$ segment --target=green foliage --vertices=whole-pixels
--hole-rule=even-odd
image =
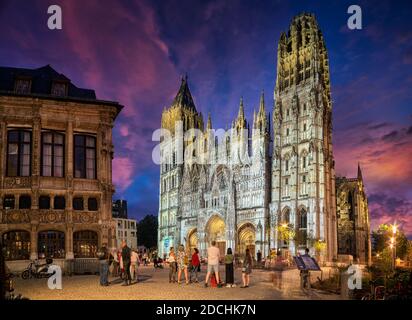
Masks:
[[[391,226],[387,224],[381,224],[378,229],[372,232],[372,239],[373,251],[375,254],[379,254],[389,247],[389,243],[390,239],[393,235]],[[403,231],[398,229],[396,235],[396,257],[404,260],[407,254],[408,246],[408,240]]]
[[[157,247],[158,220],[154,215],[146,215],[137,225],[137,237],[138,245],[142,245],[149,249]]]

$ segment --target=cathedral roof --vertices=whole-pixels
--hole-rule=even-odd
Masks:
[[[172,104],[172,106],[178,106],[190,109],[194,111],[196,111],[196,109],[191,93],[189,89],[187,80],[187,76],[186,75],[183,79],[182,77],[181,85],[177,94]]]

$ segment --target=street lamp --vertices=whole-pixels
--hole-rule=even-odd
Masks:
[[[390,239],[390,248],[392,249],[393,259],[393,267],[395,270],[396,264],[396,236],[398,229],[396,224],[395,222],[392,226],[392,236]]]

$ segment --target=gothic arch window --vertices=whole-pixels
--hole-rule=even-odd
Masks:
[[[284,223],[289,224],[290,222],[290,210],[289,208],[285,208],[282,213],[281,219],[281,223]]]
[[[307,214],[306,210],[302,208],[301,210],[300,208],[298,219],[298,239],[299,245],[304,246],[306,246],[307,240]]]

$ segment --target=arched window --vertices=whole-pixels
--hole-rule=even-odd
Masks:
[[[306,246],[307,242],[307,214],[306,210],[302,208],[299,212],[298,229],[298,244],[302,246]]]
[[[282,215],[282,223],[290,224],[288,223],[290,223],[290,211],[289,209],[285,209]]]
[[[64,232],[54,231],[42,231],[44,232],[39,232],[38,237],[38,254],[39,258],[65,258],[65,236]]]
[[[94,258],[96,254],[97,250],[98,242],[98,236],[96,232],[87,230],[83,231],[74,232],[73,237],[73,249],[75,258]]]
[[[30,248],[31,244],[30,239],[30,233],[26,231],[10,231],[5,233],[4,233],[2,237],[4,249],[4,255],[6,260],[28,260],[30,257]]]
[[[307,214],[305,210],[303,208],[300,212],[299,217],[299,228],[302,229],[306,229],[307,227]]]

